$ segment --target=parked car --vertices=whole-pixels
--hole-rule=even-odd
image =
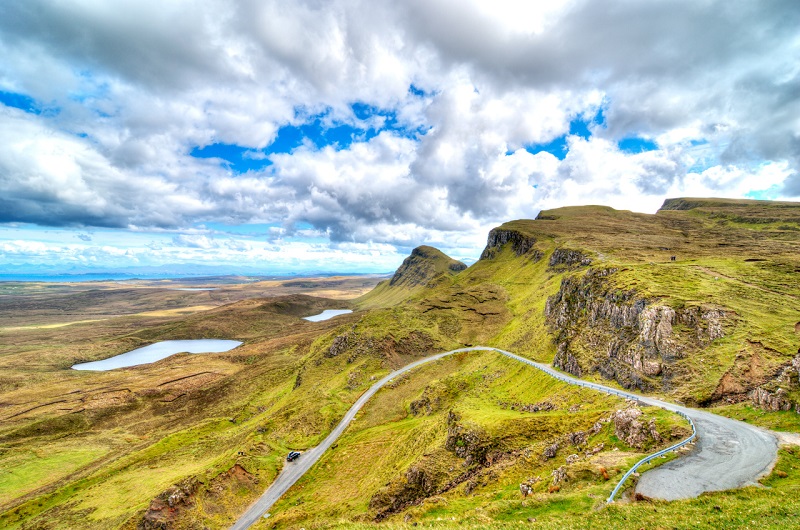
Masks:
[[[291,462],[297,459],[301,454],[300,452],[295,451],[291,451],[287,456],[287,462]]]

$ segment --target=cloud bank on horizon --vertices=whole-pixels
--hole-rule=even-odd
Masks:
[[[755,2],[722,0],[637,2],[632,0],[539,2],[523,0],[296,1],[78,1],[67,3],[32,0],[0,4],[0,266],[0,270],[32,267],[108,267],[189,262],[295,270],[391,271],[413,245],[433,244],[460,258],[477,257],[489,228],[509,219],[534,217],[540,209],[587,203],[651,212],[671,196],[716,196],[782,199],[800,198],[800,5],[794,0]]]

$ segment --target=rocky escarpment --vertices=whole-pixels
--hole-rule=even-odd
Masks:
[[[693,306],[676,310],[657,299],[651,300],[640,296],[633,290],[621,290],[613,287],[608,280],[616,269],[590,269],[584,274],[563,278],[559,291],[548,299],[544,312],[558,350],[553,365],[578,376],[597,371],[608,379],[614,379],[627,388],[637,388],[645,391],[660,387],[668,391],[672,378],[676,375],[673,363],[677,360],[692,354],[725,335],[725,328],[733,325],[732,315],[723,309],[710,306]]]
[[[421,246],[414,249],[397,270],[389,282],[389,286],[398,286],[413,287],[421,285],[431,287],[437,284],[444,276],[462,271],[467,268],[465,264],[449,257],[437,249],[427,246]]]
[[[241,495],[246,490],[253,494],[260,490],[259,479],[236,463],[234,466],[218,475],[209,481],[204,482],[194,477],[187,478],[169,488],[152,500],[136,526],[136,530],[165,530],[175,528],[196,528],[196,522],[192,525],[192,510],[199,504],[209,510],[216,506],[218,510],[236,508],[243,508],[239,504],[248,497]]]
[[[800,400],[797,396],[800,392],[800,348],[791,362],[771,378],[764,378],[759,385],[747,392],[746,397],[755,405],[767,411],[784,411],[793,410],[800,414]]]
[[[548,264],[551,269],[568,268],[572,268],[576,267],[587,266],[591,264],[592,260],[582,252],[570,249],[558,248],[552,253]]]
[[[356,359],[366,356],[378,357],[386,360],[391,366],[403,364],[403,358],[423,356],[440,347],[430,335],[424,332],[415,330],[402,337],[387,336],[383,337],[377,337],[367,333],[362,333],[354,328],[334,337],[329,347],[322,351],[322,357],[331,358],[346,354],[347,363],[353,363]],[[318,364],[322,359],[317,359]],[[295,389],[300,385],[296,384]]]
[[[491,230],[488,237],[487,244],[480,257],[481,260],[488,260],[493,258],[505,245],[510,244],[512,250],[516,256],[521,256],[529,253],[533,261],[539,261],[543,256],[542,252],[534,248],[536,241],[534,237],[528,236],[518,231],[509,229],[500,228],[496,228]]]

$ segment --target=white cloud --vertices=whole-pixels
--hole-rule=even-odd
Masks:
[[[206,250],[215,248],[219,248],[220,245],[215,240],[204,235],[178,235],[173,237],[173,244],[177,247],[184,247],[202,249]]]
[[[48,226],[109,227],[155,234],[179,230],[157,240],[148,251],[181,252],[182,259],[252,255],[268,251],[253,239],[217,240],[199,223],[281,225],[265,239],[282,248],[300,242],[324,247],[296,247],[295,261],[335,250],[341,244],[414,246],[421,243],[440,244],[463,256],[476,255],[490,226],[512,218],[533,216],[540,208],[591,202],[652,212],[666,196],[698,195],[744,196],[758,191],[775,198],[800,196],[800,38],[800,11],[793,0],[777,0],[769,3],[679,2],[531,2],[508,0],[494,3],[446,0],[315,2],[188,0],[165,5],[154,0],[58,3],[32,0],[0,7],[0,90],[31,95],[44,110],[38,115],[0,106],[0,222]],[[388,118],[379,114],[360,121],[350,106],[357,102],[390,112],[398,128],[341,149],[306,143],[289,154],[263,155],[282,125],[299,126],[324,112],[323,122],[380,127]],[[212,160],[188,156],[192,149],[216,143],[241,145],[246,159],[270,162],[265,169],[238,174]],[[601,109],[606,122],[588,139],[570,136],[564,161],[546,153],[530,154],[524,147],[550,141],[569,132],[572,119],[592,117]],[[619,151],[618,140],[641,136],[655,141],[657,150],[634,154]],[[113,259],[99,244],[91,252],[62,247],[85,261]]]

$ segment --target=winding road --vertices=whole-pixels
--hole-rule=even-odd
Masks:
[[[636,487],[636,492],[647,497],[669,500],[695,497],[704,492],[731,489],[753,484],[770,471],[777,457],[778,440],[775,435],[763,429],[708,412],[690,408],[574,378],[545,365],[497,348],[478,346],[453,350],[421,359],[389,374],[370,387],[351,407],[337,426],[319,445],[303,453],[299,459],[285,465],[282,471],[262,496],[231,526],[231,530],[244,530],[254,524],[307,471],[311,468],[344,431],[367,401],[388,382],[400,375],[420,366],[457,353],[473,351],[494,351],[540,370],[551,376],[568,383],[631,399],[676,412],[682,412],[692,419],[697,431],[697,442],[691,453],[642,474]]]

